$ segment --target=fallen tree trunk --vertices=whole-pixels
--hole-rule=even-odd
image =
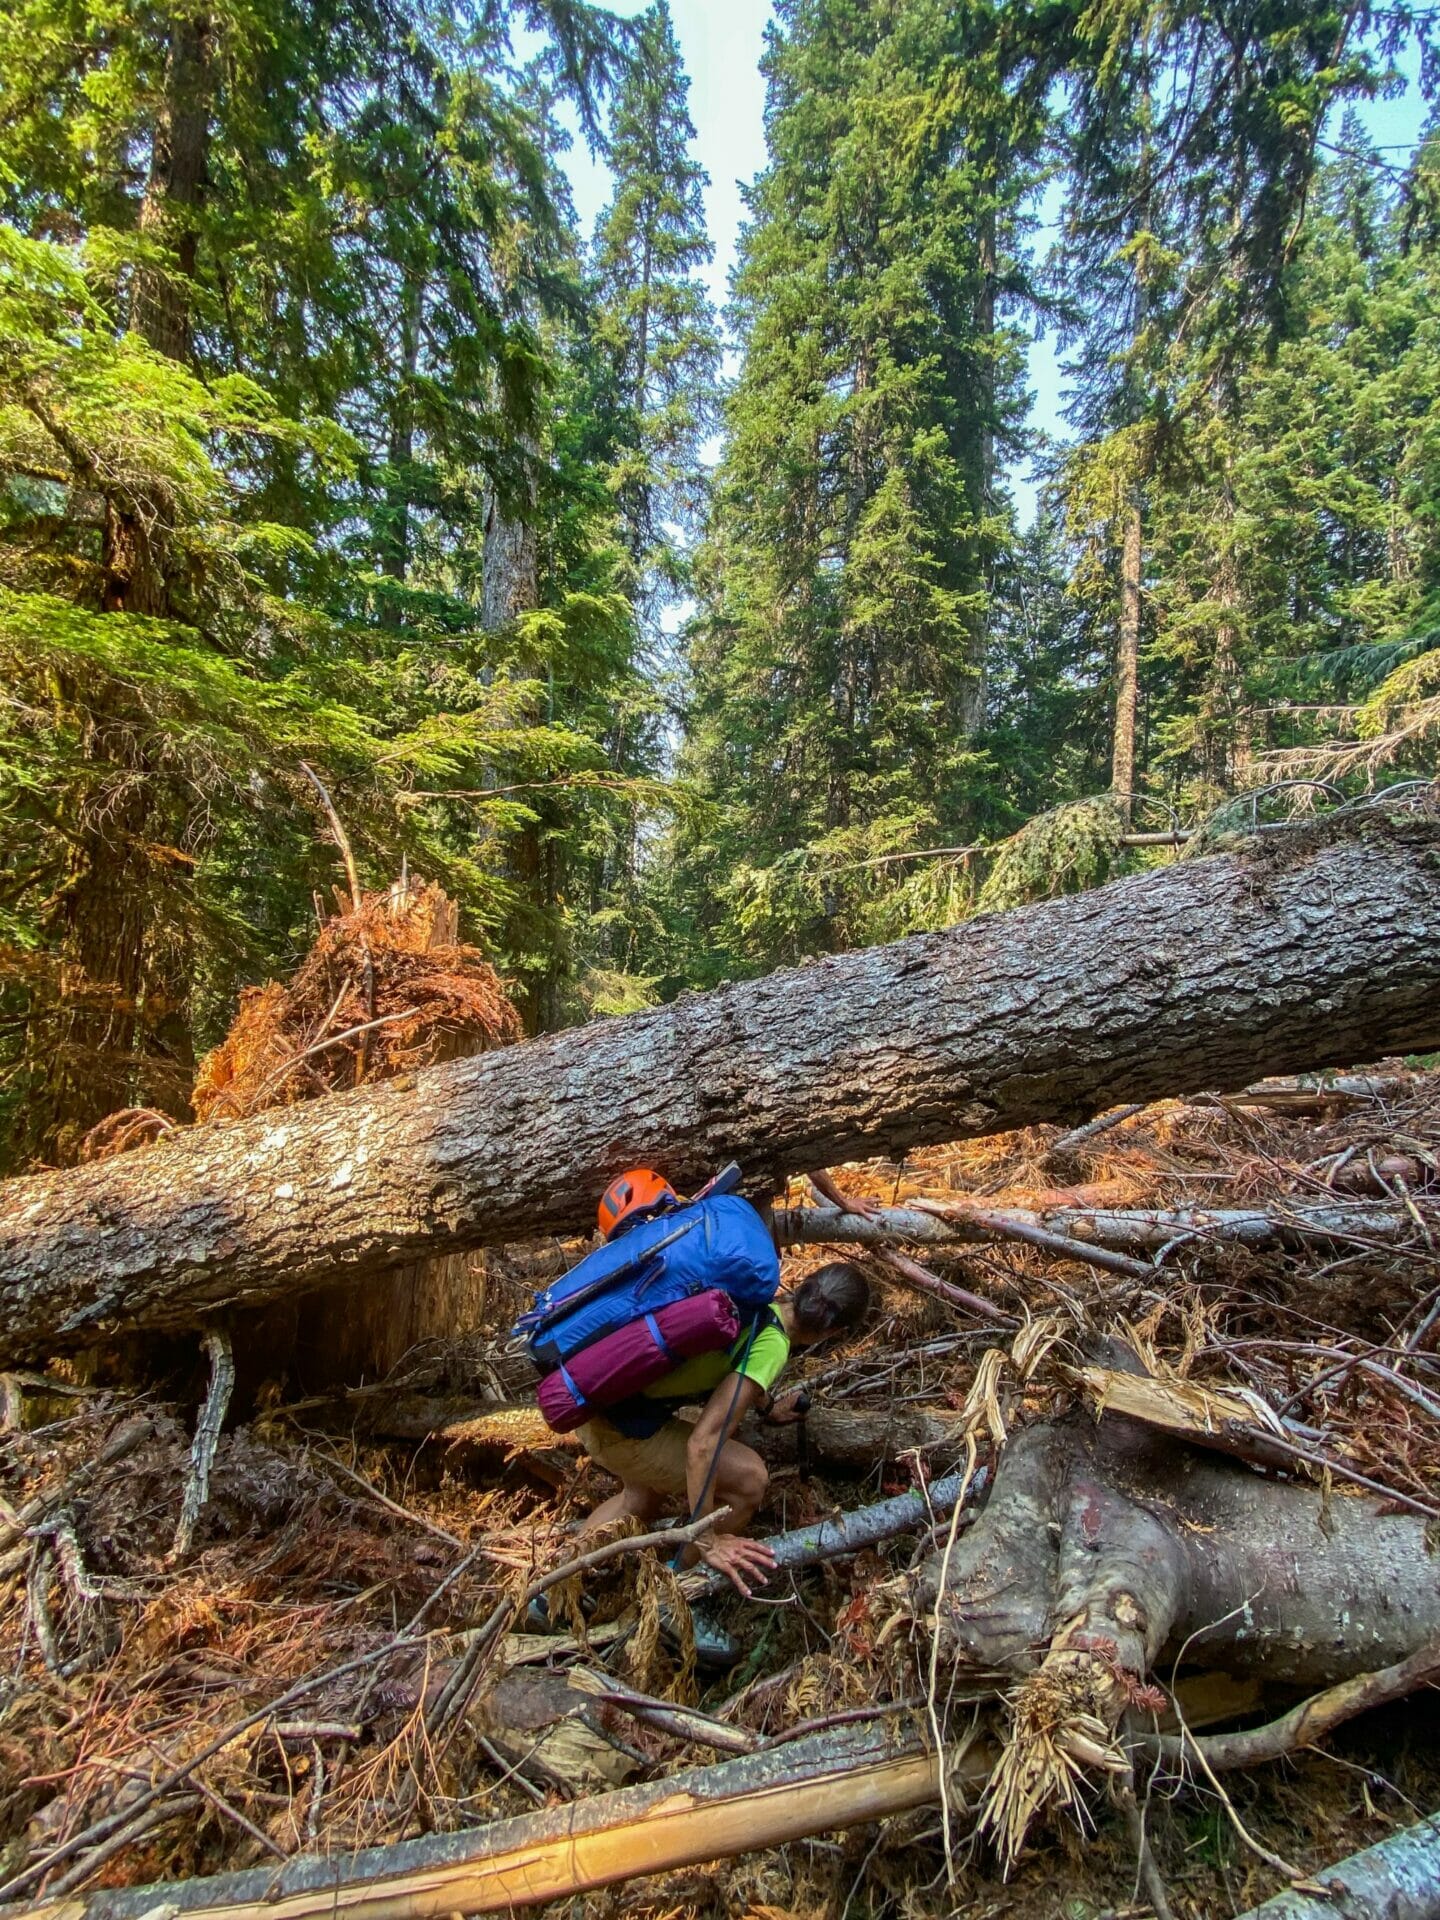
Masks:
[[[1327,828],[1274,836],[1251,847],[748,983],[237,1123],[198,1127],[94,1167],[32,1177],[0,1189],[0,1362],[88,1343],[115,1329],[183,1328],[222,1310],[392,1270],[418,1258],[585,1225],[598,1188],[629,1161],[657,1161],[683,1186],[734,1156],[760,1191],[782,1173],[1047,1120],[1068,1124],[1122,1100],[1247,1085],[1255,1077],[1440,1045],[1440,827],[1377,813]]]
[[[1181,1208],[1135,1209],[1061,1208],[1043,1210],[970,1206],[962,1202],[881,1209],[869,1218],[818,1207],[777,1210],[774,1219],[780,1244],[847,1243],[880,1248],[898,1241],[941,1247],[1012,1239],[1045,1247],[1051,1252],[1084,1261],[1092,1248],[1137,1256],[1197,1244],[1301,1247],[1323,1241],[1394,1246],[1420,1235],[1414,1215],[1402,1206],[1308,1201],[1253,1208]]]
[[[1292,1889],[1247,1912],[1239,1920],[1440,1920],[1440,1818],[1439,1814],[1399,1832],[1314,1876],[1314,1883],[1326,1889],[1323,1894]]]
[[[556,1434],[533,1404],[497,1406],[457,1397],[402,1396],[367,1413],[365,1432],[378,1437],[430,1442],[463,1455],[492,1452],[505,1453],[580,1446],[575,1434]],[[959,1416],[906,1407],[884,1409],[819,1406],[807,1415],[807,1441],[815,1457],[832,1465],[869,1468],[916,1450],[930,1450],[947,1442],[958,1428]],[[754,1416],[745,1423],[740,1436],[772,1464],[786,1464],[795,1457],[796,1440],[794,1426],[768,1425]]]
[[[1164,1704],[1148,1677],[1186,1659],[1309,1689],[1397,1670],[1421,1684],[1440,1630],[1440,1578],[1423,1517],[1278,1481],[1159,1436],[1130,1419],[1106,1414],[1097,1427],[1077,1421],[1032,1426],[1010,1439],[1001,1457],[991,1498],[970,1531],[926,1563],[917,1580],[914,1615],[940,1632],[939,1653],[965,1674],[1009,1674],[1021,1683],[1010,1694],[1011,1729],[990,1790],[983,1823],[1012,1862],[1038,1814],[1073,1797],[1075,1759],[1103,1773],[1129,1769],[1119,1729],[1132,1707]]]
[[[835,1729],[782,1747],[473,1829],[330,1857],[301,1856],[280,1865],[211,1878],[122,1890],[106,1889],[28,1908],[0,1907],[0,1920],[141,1920],[146,1914],[208,1914],[215,1920],[325,1920],[342,1913],[354,1920],[425,1920],[454,1913],[504,1912],[636,1877],[771,1847],[805,1836],[879,1819],[928,1804],[938,1796],[937,1761],[912,1738],[869,1725]],[[974,1784],[986,1778],[990,1755],[978,1748],[955,1762],[956,1781]]]
[[[1057,1623],[1088,1617],[1087,1636],[1108,1636],[1129,1653],[1123,1664],[1136,1675],[1185,1648],[1186,1658],[1300,1687],[1324,1686],[1403,1661],[1440,1636],[1440,1564],[1429,1550],[1425,1517],[1387,1511],[1372,1497],[1323,1496],[1317,1489],[1275,1480],[1151,1433],[1128,1419],[1107,1414],[1100,1422],[1032,1426],[1011,1439],[1001,1457],[991,1498],[974,1526],[955,1546],[945,1580],[939,1556],[926,1563],[919,1610],[928,1616],[942,1587],[941,1620],[949,1650],[968,1665],[1029,1673],[1039,1664]],[[1117,1612],[1126,1629],[1101,1624]]]

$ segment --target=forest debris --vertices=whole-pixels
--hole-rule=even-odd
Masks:
[[[875,1252],[879,1262],[904,1282],[966,1313],[1004,1327],[1011,1328],[1017,1324],[1014,1317],[972,1291],[949,1282],[892,1248],[880,1247]]]
[[[1192,1733],[1136,1735],[1130,1744],[1147,1757],[1158,1758],[1180,1770],[1195,1749],[1213,1771],[1255,1767],[1312,1745],[1338,1726],[1360,1714],[1440,1681],[1440,1638],[1432,1639],[1404,1660],[1373,1673],[1356,1676],[1314,1695],[1271,1722],[1236,1732],[1213,1734],[1198,1740]]]
[[[386,1077],[517,1041],[521,1036],[520,1018],[492,967],[477,949],[459,942],[457,911],[442,889],[417,879],[360,898],[325,922],[290,985],[275,983],[242,991],[240,1009],[225,1040],[201,1060],[192,1097],[198,1122],[236,1118],[267,1108],[292,1104],[353,1083],[362,1054],[369,1074]]]
[[[1103,1267],[1133,1278],[1154,1279],[1154,1270],[1125,1255],[1146,1252],[1161,1256],[1184,1245],[1260,1247],[1324,1241],[1395,1246],[1417,1236],[1416,1216],[1405,1206],[1387,1208],[1343,1202],[1288,1202],[1253,1208],[1062,1208],[1047,1212],[916,1199],[908,1207],[882,1208],[867,1218],[824,1208],[778,1209],[775,1222],[782,1244],[809,1242],[882,1246],[891,1239],[938,1247],[1016,1239],[1063,1258]]]
[[[196,1913],[222,1920],[386,1920],[424,1888],[427,1911],[490,1912],[505,1912],[645,1874],[781,1844],[786,1840],[871,1821],[934,1802],[939,1789],[936,1757],[872,1724],[845,1728],[692,1771],[459,1833],[436,1834],[351,1856],[296,1857],[282,1868],[122,1891],[101,1890],[62,1905],[46,1902],[26,1910],[28,1920],[139,1920],[159,1904],[169,1916]],[[949,1759],[952,1780],[976,1785],[989,1775],[990,1755],[975,1742]]]
[[[21,1572],[45,1549],[52,1632],[62,1665],[98,1645],[89,1628],[124,1622],[123,1643],[64,1685],[81,1708],[101,1689],[123,1709],[91,1708],[84,1748],[67,1732],[33,1634],[9,1721],[67,1786],[29,1789],[18,1805],[33,1866],[111,1814],[134,1818],[139,1796],[261,1704],[311,1682],[292,1706],[232,1739],[150,1808],[158,1821],[99,1865],[104,1879],[186,1875],[307,1848],[311,1832],[356,1847],[398,1835],[417,1810],[395,1790],[414,1774],[426,1818],[452,1828],[483,1808],[505,1813],[536,1793],[476,1718],[496,1671],[581,1657],[625,1674],[608,1687],[639,1702],[625,1648],[634,1637],[636,1578],[624,1572],[586,1576],[597,1610],[584,1635],[488,1635],[475,1626],[567,1552],[557,1521],[597,1496],[529,1406],[507,1409],[478,1396],[519,1391],[492,1348],[473,1336],[406,1374],[470,1389],[412,1399],[377,1387],[332,1403],[358,1439],[356,1493],[278,1409],[266,1414],[285,1455],[228,1434],[217,1453],[205,1555],[181,1569],[162,1569],[182,1480],[185,1437],[160,1414],[165,1437],[138,1451],[127,1510],[123,1463],[51,1509],[73,1518],[83,1577],[102,1598],[82,1605],[60,1562],[58,1533],[17,1540]],[[1282,1431],[1413,1497],[1440,1499],[1439,1363],[1431,1349],[1440,1273],[1410,1215],[1409,1236],[1394,1243],[1181,1243],[1163,1289],[1078,1267],[1066,1273],[1068,1335],[1117,1326],[1164,1380],[1203,1392],[1191,1424],[1267,1409],[1315,1423]],[[880,1279],[878,1332],[800,1375],[831,1390],[818,1422],[863,1471],[906,1440],[989,1447],[998,1414],[1003,1476],[1066,1407],[1082,1357],[1069,1342],[1045,1353],[1035,1305],[1052,1297],[1051,1257],[1020,1242],[960,1242],[925,1242],[937,1278],[986,1275],[1007,1305],[1029,1314],[1037,1364],[1023,1380],[983,1326],[947,1327],[945,1308]],[[1189,1181],[1225,1181],[1223,1211],[1287,1216],[1310,1205],[1347,1206],[1322,1190],[1328,1171],[1405,1157],[1421,1172],[1409,1185],[1424,1220],[1434,1203],[1425,1175],[1440,1138],[1440,1075],[1421,1075],[1394,1107],[1295,1115],[1171,1101],[1148,1109],[1086,1160],[1089,1187],[1130,1196],[1102,1213],[1168,1215],[1188,1205]],[[742,1610],[755,1680],[722,1710],[781,1741],[915,1698],[925,1640],[902,1603],[908,1547],[884,1555],[850,1537],[826,1576],[784,1576],[765,1610]],[[1176,1697],[1191,1730],[1266,1711],[1246,1662],[1268,1671],[1296,1618],[1313,1643],[1357,1653],[1343,1624],[1309,1614],[1356,1531],[1384,1530],[1386,1563],[1406,1579],[1399,1535],[1413,1524],[1383,1506],[1289,1485],[1283,1495],[1328,1513],[1337,1543],[1301,1523],[1294,1542],[1311,1557],[1299,1618],[1287,1598],[1258,1608],[1255,1640],[1201,1634],[1194,1654],[1235,1669],[1205,1681],[1203,1703],[1184,1673]],[[891,1202],[943,1234],[946,1223],[912,1204],[970,1194],[1023,1211],[1057,1190],[1042,1169],[1049,1127],[846,1169],[846,1189]],[[91,1411],[61,1427],[63,1452],[20,1427],[1,1442],[12,1506],[70,1481],[78,1447],[96,1448]],[[1179,1522],[1195,1560],[1176,1588],[1195,1587],[1197,1615],[1175,1628],[1177,1645],[1234,1602],[1213,1587],[1228,1521],[1199,1504]],[[585,1711],[660,1769],[680,1763],[673,1740],[703,1733],[675,1701],[632,1716],[614,1702]],[[408,1406],[412,1434],[477,1417],[488,1445],[386,1452],[368,1417]],[[549,1277],[564,1255],[552,1243],[507,1252],[496,1268],[519,1276],[488,1304],[497,1331],[536,1276]],[[817,1448],[818,1480],[808,1491],[777,1471],[772,1509],[803,1519],[841,1497]],[[950,1726],[965,1726],[977,1700],[1020,1675],[1000,1661],[957,1680]],[[468,1710],[456,1699],[429,1747],[422,1731],[471,1646],[484,1639]],[[140,1726],[158,1727],[167,1755],[117,1795]],[[1285,1301],[1322,1287],[1331,1334],[1293,1321]],[[50,1872],[84,1890],[103,1834]],[[952,1556],[959,1572],[977,1527],[993,1528],[1009,1497],[999,1485]],[[844,1513],[781,1537],[826,1546],[851,1523]],[[558,1469],[559,1509],[529,1473],[532,1442]],[[392,1632],[438,1582],[444,1594],[402,1646]],[[759,1439],[781,1470],[793,1459],[793,1432],[760,1428]],[[912,1530],[930,1517],[916,1488],[889,1501]],[[205,1802],[200,1820],[169,1818],[169,1802],[193,1789]],[[903,1880],[916,1869],[884,1839],[875,1858]],[[1083,1728],[1058,1726],[1071,1761],[1084,1770]],[[699,1567],[679,1581],[681,1601],[716,1583]],[[1045,1618],[1024,1622],[1016,1644],[1046,1645]],[[1180,1480],[1144,1477],[1164,1510]],[[1074,1534],[1088,1509],[1082,1500],[1054,1517]],[[1241,1474],[1250,1501],[1269,1502],[1272,1485]],[[1266,1550],[1289,1552],[1290,1523],[1276,1523]],[[1014,1559],[1010,1593],[1024,1595],[1029,1563]],[[1185,1472],[1186,1484],[1208,1485],[1218,1461]],[[711,1876],[704,1899],[730,1898],[729,1883]],[[56,1398],[46,1416],[65,1421],[75,1403]],[[1046,1522],[1023,1531],[1050,1552]],[[955,1477],[931,1485],[938,1512]],[[1400,1213],[1398,1193],[1365,1209]],[[1297,1684],[1334,1685],[1322,1668]],[[1175,1446],[1154,1428],[1142,1447]],[[643,1679],[652,1702],[673,1688]],[[1061,1604],[1036,1569],[1046,1607]],[[939,1864],[922,1844],[919,1871]],[[1413,1647],[1381,1652],[1401,1665]],[[1194,1889],[1176,1882],[1181,1912]],[[20,1644],[3,1628],[7,1661]]]
[[[1440,1504],[1421,1499],[1399,1488],[1380,1483],[1333,1453],[1321,1453],[1290,1438],[1260,1402],[1178,1381],[1164,1381],[1096,1368],[1081,1368],[1076,1375],[1097,1399],[1097,1414],[1112,1411],[1234,1457],[1273,1467],[1305,1466],[1319,1478],[1330,1473],[1413,1511],[1440,1521]]]

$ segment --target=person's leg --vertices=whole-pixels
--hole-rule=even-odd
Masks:
[[[606,1499],[586,1517],[577,1530],[577,1534],[582,1536],[624,1516],[648,1522],[658,1518],[664,1506],[664,1496],[655,1489],[636,1483],[624,1482],[619,1492]]]
[[[599,1416],[579,1429],[579,1438],[590,1458],[622,1482],[620,1491],[606,1499],[586,1519],[578,1531],[585,1535],[616,1519],[627,1516],[648,1524],[667,1510],[684,1509],[686,1482],[686,1446],[690,1431],[687,1424],[671,1419],[656,1434],[641,1438],[624,1435]]]

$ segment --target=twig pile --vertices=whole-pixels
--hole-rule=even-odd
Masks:
[[[441,889],[418,881],[402,881],[327,919],[291,983],[244,990],[239,1011],[225,1040],[201,1060],[192,1097],[198,1121],[241,1117],[273,1106],[293,1104],[369,1077],[390,1077],[440,1061],[510,1043],[521,1038],[520,1018],[495,972],[477,949],[459,942],[455,908]]]

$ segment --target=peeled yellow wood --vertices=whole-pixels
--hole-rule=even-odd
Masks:
[[[787,1841],[912,1810],[939,1799],[938,1764],[910,1735],[900,1738],[876,1725],[850,1726],[670,1778],[459,1833],[436,1835],[334,1858],[300,1857],[282,1867],[127,1890],[104,1889],[27,1908],[0,1908],[4,1920],[174,1920],[178,1914],[205,1914],[208,1920],[325,1920],[342,1913],[350,1920],[434,1920],[450,1914],[502,1912],[636,1877],[772,1847]],[[952,1760],[950,1778],[957,1789],[987,1779],[993,1756],[977,1747]]]

